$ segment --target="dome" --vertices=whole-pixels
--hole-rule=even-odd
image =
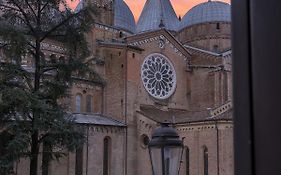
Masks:
[[[77,13],[78,12],[83,8],[83,0],[80,0],[80,1],[76,7],[74,11],[75,12]]]
[[[123,29],[131,32],[134,33],[136,32],[136,26],[133,14],[132,13],[127,4],[122,0],[115,0],[114,3],[114,25],[115,27]]]
[[[230,4],[222,2],[209,0],[208,2],[202,3],[194,7],[189,11],[188,11],[182,19],[180,27],[180,29],[196,24],[208,22],[231,22],[231,9]]]
[[[170,0],[147,0],[140,16],[137,26],[137,32],[143,32],[147,31],[156,30],[162,27],[167,29],[170,30],[176,31],[178,29],[179,25],[179,21],[173,8],[171,4]]]
[[[127,4],[122,0],[115,0],[113,5],[114,13],[114,27],[116,27],[130,32],[135,33],[136,31],[136,26],[133,14],[132,13]],[[80,0],[80,1],[75,10],[73,11],[77,12],[81,10],[83,8],[84,0]]]

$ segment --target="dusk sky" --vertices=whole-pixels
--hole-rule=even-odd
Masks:
[[[173,6],[178,16],[179,15],[184,16],[185,13],[194,6],[200,3],[208,1],[206,0],[171,0]],[[136,20],[138,19],[142,9],[144,5],[146,0],[124,0],[128,5],[134,14]],[[72,0],[74,1],[70,4],[73,9],[77,4],[80,1],[78,0]],[[224,2],[230,3],[230,0],[220,0]]]

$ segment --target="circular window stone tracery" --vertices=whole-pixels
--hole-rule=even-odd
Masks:
[[[175,89],[176,85],[176,76],[174,68],[171,62],[163,55],[156,53],[155,53],[146,57],[142,65],[141,70],[141,76],[143,84],[145,88],[151,96],[152,96],[157,99],[166,99],[170,97],[173,93]]]

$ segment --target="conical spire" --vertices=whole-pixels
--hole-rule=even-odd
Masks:
[[[114,26],[119,28],[124,29],[133,33],[137,32],[136,31],[136,26],[133,14],[132,13],[127,4],[122,0],[115,0],[114,3]]]
[[[143,9],[137,25],[137,32],[143,32],[148,31],[155,30],[159,29],[160,24],[166,28],[166,29],[176,31],[179,25],[179,21],[175,12],[171,4],[170,0],[147,0]]]

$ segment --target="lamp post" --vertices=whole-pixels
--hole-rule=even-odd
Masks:
[[[152,167],[153,175],[178,175],[179,173],[181,157],[182,157],[183,145],[183,141],[180,139],[178,134],[175,129],[170,126],[170,123],[166,122],[165,122],[161,124],[161,127],[157,128],[152,135],[152,138],[148,145],[149,151]]]

